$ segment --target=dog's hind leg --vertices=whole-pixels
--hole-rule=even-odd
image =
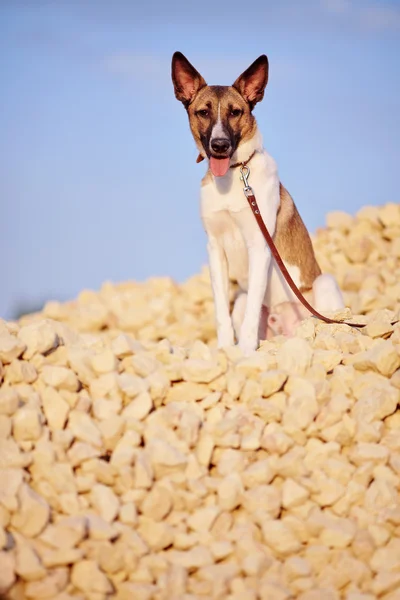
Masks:
[[[322,274],[317,277],[313,283],[313,294],[314,308],[319,312],[324,315],[324,312],[334,312],[343,308],[344,308],[344,302],[342,294],[337,282],[334,276],[330,274]]]

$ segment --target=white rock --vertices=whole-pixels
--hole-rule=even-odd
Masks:
[[[385,464],[389,457],[389,452],[388,448],[381,444],[371,443],[366,443],[360,442],[351,449],[349,453],[349,456],[352,462],[356,465],[361,465],[367,463]]]
[[[153,439],[148,445],[148,454],[153,465],[158,465],[170,467],[182,467],[186,465],[187,461],[187,457],[182,452],[175,448],[167,442],[161,439]]]
[[[40,533],[47,524],[50,518],[50,508],[47,502],[25,483],[20,486],[18,496],[20,504],[18,510],[14,514],[11,521],[13,527],[22,534],[28,537],[34,537]]]
[[[174,530],[169,524],[164,521],[155,521],[151,518],[141,517],[138,529],[138,532],[144,541],[153,551],[157,552],[166,548],[172,544],[174,537]]]
[[[140,421],[146,418],[151,411],[153,407],[153,402],[151,396],[148,392],[141,392],[126,406],[122,413],[122,416],[127,419],[131,418],[136,419]]]
[[[3,364],[11,363],[14,359],[19,358],[26,349],[26,345],[20,340],[16,336],[11,335],[7,332],[2,332],[4,333],[0,333],[0,359]]]
[[[182,374],[184,380],[189,382],[204,383],[209,383],[222,374],[223,370],[221,366],[216,361],[210,360],[188,359],[183,363]]]
[[[25,383],[32,383],[37,380],[38,375],[37,371],[34,365],[28,362],[21,360],[15,359],[10,364],[7,369],[7,382],[12,384]],[[0,380],[1,378],[1,365],[0,367]]]
[[[87,518],[83,516],[74,516],[72,517],[65,517],[58,520],[56,524],[49,524],[45,529],[40,536],[40,540],[50,547],[57,549],[70,549],[75,547],[86,537],[88,526]]]
[[[21,540],[17,545],[15,557],[16,559],[16,564],[15,571],[20,577],[26,581],[30,581],[43,578],[46,574],[46,570],[41,561],[38,555],[32,547],[26,542]]]
[[[187,523],[189,527],[193,530],[197,532],[209,531],[212,527],[214,523],[221,511],[221,509],[217,506],[206,506],[208,507],[201,508],[197,510],[187,519]]]
[[[51,386],[57,389],[65,389],[74,392],[79,389],[79,381],[75,373],[70,369],[66,367],[54,365],[45,365],[42,370],[42,377],[44,382],[49,386]]]
[[[101,374],[106,373],[117,370],[118,365],[118,361],[114,353],[111,349],[106,348],[92,356],[90,362],[93,369],[97,374]]]
[[[116,518],[120,507],[118,498],[110,487],[102,484],[96,484],[93,488],[90,494],[90,499],[92,505],[104,520],[110,523]]]
[[[124,372],[118,375],[118,384],[121,391],[129,398],[134,398],[143,392],[146,392],[148,388],[148,383],[142,378],[132,374]]]
[[[3,386],[0,390],[0,415],[12,416],[17,410],[20,403],[19,396],[14,388],[10,387]]]
[[[346,548],[353,541],[356,531],[356,527],[353,521],[341,518],[331,521],[327,521],[320,535],[320,541],[325,545],[332,548]]]
[[[277,356],[278,369],[291,374],[297,374],[301,375],[305,373],[307,369],[311,364],[313,352],[311,346],[306,340],[299,338],[291,338],[283,343]]]
[[[99,429],[89,415],[83,412],[74,410],[69,413],[68,426],[76,438],[80,440],[101,448],[102,442],[101,435]]]
[[[241,502],[241,498],[243,491],[243,486],[241,478],[238,473],[232,473],[224,478],[220,483],[218,487],[218,504],[222,510],[232,511],[239,506]]]
[[[22,407],[14,413],[13,422],[13,433],[14,437],[18,442],[23,441],[33,441],[38,440],[42,433],[42,424],[41,413],[35,409],[26,407]]]
[[[150,518],[156,521],[160,521],[166,518],[166,517],[171,511],[173,504],[170,491],[165,487],[161,485],[155,485],[145,496],[141,506],[141,513],[145,516]]]
[[[44,414],[48,425],[51,430],[63,430],[69,414],[70,408],[69,404],[64,400],[58,391],[51,387],[45,387],[41,394]]]
[[[22,326],[18,333],[18,338],[27,346],[23,356],[27,359],[30,359],[35,353],[44,354],[56,348],[59,344],[59,339],[55,328],[50,320],[43,320],[23,327]]]
[[[267,398],[277,392],[282,388],[285,383],[287,379],[287,374],[283,371],[275,370],[271,370],[261,374],[260,381],[262,388],[262,396]]]
[[[113,340],[111,347],[114,354],[119,358],[123,358],[131,355],[144,350],[141,344],[128,335],[124,334],[121,334]]]
[[[113,587],[111,583],[104,573],[99,568],[96,562],[92,560],[83,560],[73,565],[71,572],[71,583],[79,590],[90,593],[95,592],[105,594],[111,594],[113,591]]]
[[[268,520],[262,523],[262,530],[265,543],[280,556],[287,556],[300,550],[301,546],[300,542],[290,529],[280,520]]]
[[[285,509],[289,509],[296,506],[300,505],[308,499],[309,495],[309,491],[300,485],[294,480],[289,478],[284,481],[282,489],[282,505]]]

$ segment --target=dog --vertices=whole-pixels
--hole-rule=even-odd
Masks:
[[[342,295],[335,278],[329,274],[322,274],[314,253],[310,237],[291,196],[279,180],[276,162],[266,151],[253,112],[254,107],[263,99],[269,75],[269,63],[266,55],[260,55],[236,80],[232,86],[207,85],[206,81],[182,53],[176,51],[172,58],[171,74],[176,98],[183,103],[188,115],[190,128],[199,153],[197,161],[208,160],[208,170],[202,181],[200,199],[202,220],[208,239],[207,247],[215,310],[218,347],[222,348],[234,345],[236,339],[244,355],[248,356],[258,348],[260,339],[268,337],[265,325],[275,322],[270,316],[278,318],[281,331],[286,335],[293,335],[294,319],[290,318],[291,328],[282,323],[282,314],[287,313],[287,302],[298,312],[298,322],[305,313],[277,266],[271,259],[271,253],[245,197],[239,169],[244,163],[250,169],[249,184],[253,190],[263,219],[290,274],[297,286],[318,312],[324,313],[336,311],[344,307]],[[229,279],[237,281],[240,290],[230,315]],[[285,311],[273,310],[285,303]]]

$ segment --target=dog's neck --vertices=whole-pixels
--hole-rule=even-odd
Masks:
[[[256,150],[253,151],[253,152],[247,160],[239,162],[232,164],[231,163],[229,168],[232,169],[243,166],[247,166],[256,153]]]

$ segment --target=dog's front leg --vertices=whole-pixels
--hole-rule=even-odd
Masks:
[[[257,235],[255,239],[248,243],[249,271],[247,302],[245,313],[239,336],[239,346],[244,354],[248,355],[257,349],[259,341],[259,325],[261,316],[261,312],[267,286],[268,277],[271,260],[271,254],[269,249],[266,244],[265,240]]]
[[[224,249],[218,241],[216,237],[212,236],[208,240],[207,250],[208,250],[210,272],[214,301],[217,328],[218,348],[226,347],[234,345],[234,332],[230,315],[229,296],[229,282],[227,261]]]
[[[245,312],[239,335],[239,346],[244,354],[248,355],[258,348],[259,340],[259,330],[262,308],[268,284],[272,259],[270,250],[264,237],[252,213],[248,208],[237,215],[237,223],[240,228],[248,253],[248,268],[247,301]],[[276,217],[279,204],[279,181],[278,177],[272,177],[268,183],[264,185],[263,194],[258,194],[260,212],[266,226],[271,235],[274,235],[276,224]]]

